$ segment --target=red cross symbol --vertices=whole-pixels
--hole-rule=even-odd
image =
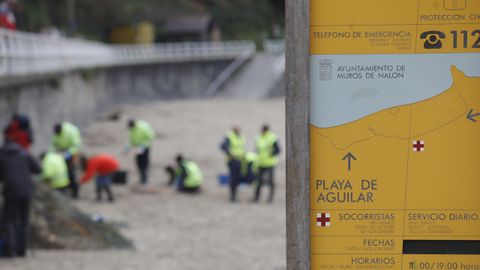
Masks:
[[[418,141],[413,141],[413,151],[416,152],[424,152],[425,150],[425,142],[420,140],[416,140]]]
[[[317,219],[316,217],[317,227],[329,227],[330,225],[331,220],[330,215],[329,213],[317,213]]]

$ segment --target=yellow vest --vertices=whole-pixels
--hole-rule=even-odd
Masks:
[[[58,151],[68,151],[72,155],[77,154],[81,145],[81,135],[79,129],[74,125],[68,122],[64,122],[60,125],[62,129],[60,134],[55,134],[53,137],[51,150]]]
[[[242,164],[242,169],[241,167],[242,175],[244,175],[244,176],[248,174],[248,164],[252,163],[252,167],[251,167],[253,175],[258,173],[258,158],[257,154],[252,152],[248,152],[245,157],[244,161]]]
[[[155,137],[155,133],[152,127],[146,122],[141,120],[137,120],[134,127],[129,130],[130,140],[130,142],[131,146],[136,147],[141,146],[146,147],[150,147]]]
[[[228,133],[227,137],[229,141],[229,147],[228,151],[230,155],[234,158],[238,160],[242,160],[244,158],[246,150],[245,149],[245,140],[243,136],[239,136],[232,131]]]
[[[275,142],[277,142],[277,136],[272,132],[269,131],[265,133],[260,135],[257,140],[256,145],[257,150],[259,167],[264,168],[273,167],[278,164],[278,159],[277,155],[273,155],[274,147]]]
[[[67,165],[65,160],[63,156],[57,153],[53,152],[48,152],[45,156],[42,161],[42,178],[51,188],[56,189],[64,188],[68,186],[70,181],[69,182],[68,174]]]
[[[184,181],[184,186],[188,188],[194,188],[198,187],[202,184],[203,180],[203,176],[200,169],[194,162],[190,161],[184,161],[183,164],[186,170],[187,175],[185,180]]]

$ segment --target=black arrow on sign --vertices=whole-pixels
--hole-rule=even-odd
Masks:
[[[475,118],[479,116],[480,116],[480,113],[478,113],[474,114],[474,109],[472,109],[468,112],[467,117],[467,119],[473,122],[477,122],[477,120]]]
[[[351,166],[352,160],[355,161],[357,160],[355,156],[350,152],[342,159],[343,161],[348,160],[348,168],[349,172],[351,170]]]

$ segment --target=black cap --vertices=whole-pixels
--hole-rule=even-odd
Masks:
[[[128,128],[132,128],[135,127],[135,120],[134,119],[130,119],[128,122],[127,126]]]
[[[176,157],[176,161],[177,163],[181,163],[184,159],[184,157],[180,154],[179,153]]]
[[[58,123],[54,125],[54,133],[56,134],[60,134],[62,130],[62,123]]]
[[[268,124],[264,124],[262,127],[262,131],[265,132],[269,130],[270,130],[270,128]]]

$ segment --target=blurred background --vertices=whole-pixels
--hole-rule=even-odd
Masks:
[[[0,186],[3,191],[0,203],[0,269],[33,269],[38,270],[73,269],[286,269],[285,210],[285,120],[284,88],[285,56],[284,34],[285,3],[279,0],[0,0],[0,125],[3,131],[4,144],[0,149]]]
[[[245,0],[232,1],[210,0],[164,0],[160,1],[148,0],[143,1],[125,0],[106,0],[102,1],[86,0],[17,0],[18,6],[15,11],[18,18],[18,31],[41,32],[50,28],[55,28],[64,35],[75,36],[112,43],[140,43],[174,41],[208,41],[231,40],[255,40],[260,44],[264,39],[283,38],[284,22],[284,1],[278,0],[261,0],[257,1]],[[132,32],[137,32],[136,39],[132,38]]]

